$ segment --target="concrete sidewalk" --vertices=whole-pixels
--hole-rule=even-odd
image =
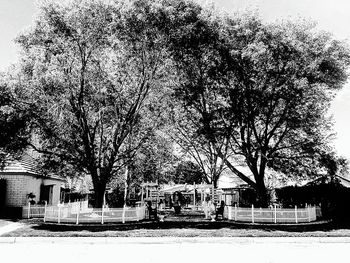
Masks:
[[[23,224],[6,220],[0,220],[0,236],[4,234],[15,230],[23,226]]]
[[[36,263],[45,262],[55,263],[70,262],[119,262],[170,263],[189,262],[193,261],[202,263],[207,262],[235,262],[239,261],[246,262],[292,263],[299,262],[348,262],[348,253],[350,246],[350,238],[301,238],[297,237],[287,238],[263,238],[259,237],[245,238],[176,238],[101,238],[40,238],[26,237],[8,238],[0,238],[0,251],[1,259],[8,259],[12,262],[22,262],[34,258]]]

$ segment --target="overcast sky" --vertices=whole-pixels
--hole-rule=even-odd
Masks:
[[[248,8],[258,10],[262,18],[266,21],[273,21],[277,19],[302,17],[317,21],[319,29],[328,31],[334,34],[335,37],[342,40],[350,39],[350,1],[344,0],[244,0],[208,0],[210,2],[214,2],[217,8],[228,12],[243,11]],[[12,41],[18,34],[30,25],[36,12],[36,0],[0,0],[0,71],[16,61],[18,54],[18,49]],[[335,119],[335,131],[337,134],[337,139],[335,143],[338,153],[350,159],[350,117],[350,84],[347,84],[339,93],[334,102],[331,110]],[[204,2],[207,0],[198,0]]]

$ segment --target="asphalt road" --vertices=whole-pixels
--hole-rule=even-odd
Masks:
[[[279,262],[287,263],[304,262],[325,262],[329,263],[336,262],[349,262],[350,238],[72,238],[4,238],[0,239],[0,262],[33,262],[37,263],[88,262],[100,263],[105,262],[138,262],[142,263],[171,262],[192,262],[196,263],[209,262]]]

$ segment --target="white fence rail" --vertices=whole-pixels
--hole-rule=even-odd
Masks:
[[[69,223],[75,224],[84,223],[102,223],[100,224],[109,223],[120,222],[137,221],[145,219],[146,213],[145,214],[146,206],[132,207],[125,207],[125,211],[123,208],[88,208],[84,202],[76,202],[74,203],[62,204],[55,206],[37,206],[29,205],[23,208],[23,212],[22,214],[24,218],[43,218],[44,222]]]
[[[22,210],[22,217],[25,218],[42,218],[44,217],[45,209],[45,205],[32,205],[28,204],[28,206],[23,207]]]
[[[301,223],[315,221],[316,219],[316,207],[308,206],[304,208],[276,208],[278,207],[270,208],[254,208],[254,205],[250,208],[235,207],[229,206],[225,210],[225,217],[231,220],[244,222],[259,223]]]

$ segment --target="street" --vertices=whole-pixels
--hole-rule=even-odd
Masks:
[[[233,262],[240,260],[247,262],[281,262],[285,263],[294,262],[333,262],[348,262],[348,250],[350,246],[350,238],[22,238],[0,238],[0,248],[1,262],[47,262],[51,263],[62,262],[142,262],[148,262],[152,263],[161,262],[211,262],[224,261]]]

